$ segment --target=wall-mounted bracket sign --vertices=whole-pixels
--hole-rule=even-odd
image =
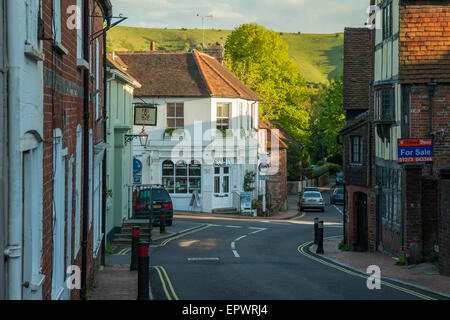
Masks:
[[[134,123],[135,125],[152,126],[156,126],[157,124],[157,108],[155,104],[136,104],[135,107],[135,114]]]
[[[433,138],[414,138],[412,139],[398,139],[398,163],[401,164],[412,163],[429,164],[433,163]]]

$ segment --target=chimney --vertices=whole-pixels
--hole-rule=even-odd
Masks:
[[[225,50],[223,46],[218,42],[214,45],[208,45],[207,48],[204,49],[204,53],[205,53],[215,58],[219,63],[223,64],[224,56],[224,52]]]
[[[152,51],[152,52],[156,51],[156,42],[152,41],[150,47],[150,51]]]

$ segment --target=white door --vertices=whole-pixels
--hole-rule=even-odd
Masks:
[[[65,241],[65,162],[65,156],[63,155],[62,142],[62,136],[60,136],[54,146],[54,164],[53,168],[54,172],[53,191],[53,251],[52,284],[52,300],[58,300],[63,298],[64,287],[65,283],[65,269],[64,271],[65,261],[64,247]]]
[[[33,190],[33,170],[32,151],[23,152],[23,238],[22,283],[22,300],[30,300],[32,297],[31,289],[32,277],[33,249],[32,235],[33,233]]]
[[[214,173],[213,188],[214,186],[213,195],[213,209],[220,208],[231,208],[230,179],[230,167],[226,166],[220,167],[216,166],[218,167],[214,167]]]

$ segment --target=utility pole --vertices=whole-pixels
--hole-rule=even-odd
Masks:
[[[196,15],[202,18],[202,28],[203,32],[202,41],[202,46],[204,50],[205,46],[204,39],[205,29],[205,19],[208,18],[213,18],[213,15],[212,14],[205,16],[201,16],[198,14]]]

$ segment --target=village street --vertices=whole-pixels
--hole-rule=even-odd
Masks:
[[[310,211],[304,212],[290,219],[253,219],[195,216],[184,213],[175,216],[174,225],[184,225],[192,230],[162,241],[155,241],[150,250],[150,277],[151,299],[157,300],[329,300],[351,299],[378,300],[442,299],[444,297],[396,283],[383,282],[380,290],[367,288],[367,274],[359,273],[332,263],[315,254],[315,246],[310,244],[314,237],[313,218],[318,217],[325,222],[324,238],[342,236],[342,205],[329,205],[328,192],[324,192],[327,203],[325,212]],[[129,250],[127,254],[114,254],[107,257],[107,265],[120,265],[129,264],[130,256]],[[290,196],[289,213],[296,209],[295,196]],[[124,246],[119,246],[115,252],[124,252]]]

